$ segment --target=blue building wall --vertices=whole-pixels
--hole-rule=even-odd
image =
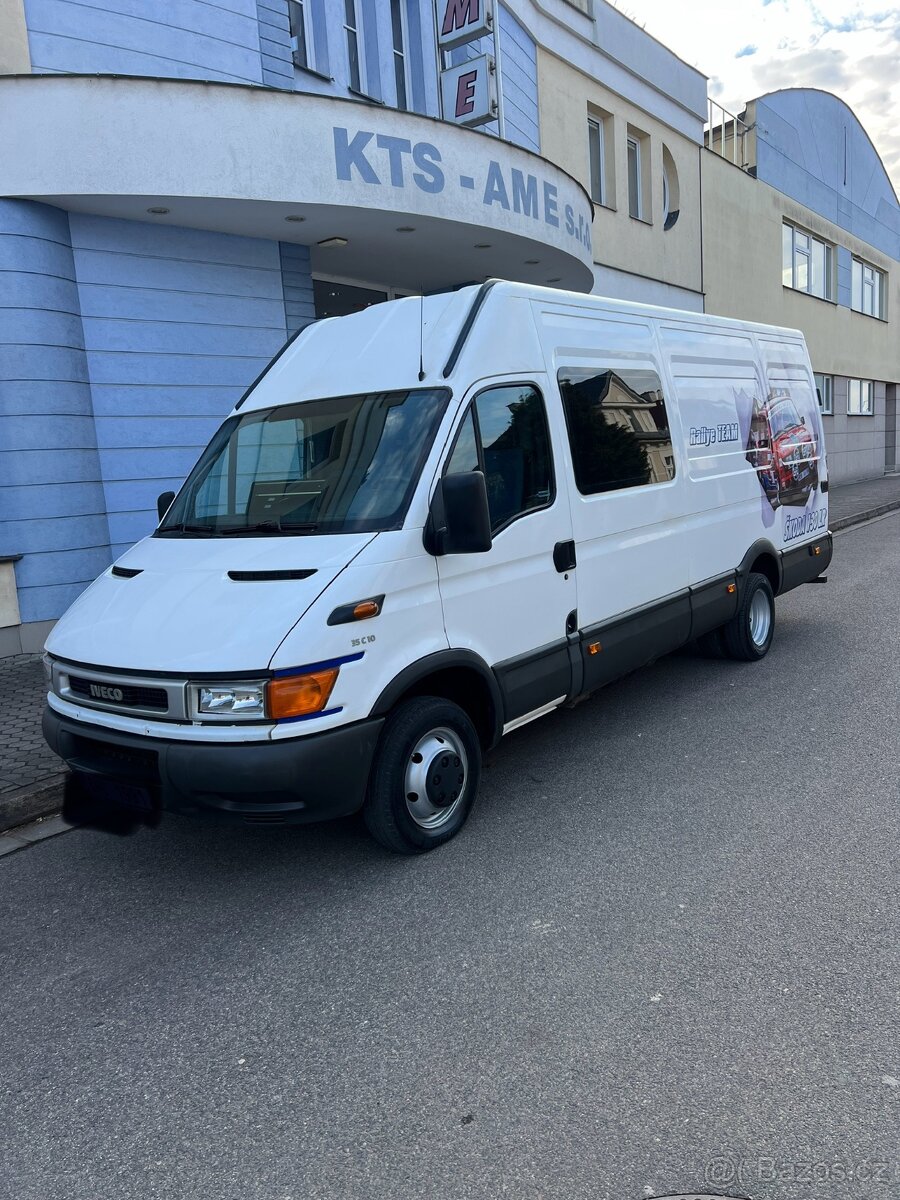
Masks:
[[[24,0],[33,72],[112,73],[261,83],[262,77],[257,0],[216,0],[215,5],[201,0],[163,0],[149,5],[145,0],[96,0],[90,5],[69,0]]]
[[[315,319],[315,311],[312,278],[310,268],[310,252],[308,247],[290,243],[281,243],[280,248],[281,266],[285,316],[288,335],[292,335]]]
[[[0,554],[23,554],[15,569],[23,623],[53,620],[119,554],[154,527],[156,495],[179,485],[218,424],[286,338],[315,317],[308,247],[152,223],[112,220],[28,202],[0,200]],[[292,63],[289,0],[23,0],[34,73],[101,73],[238,82],[346,97],[352,94],[342,0],[306,0],[312,16],[316,71],[298,69]],[[532,38],[507,10],[498,5],[507,139],[538,151],[536,52]],[[432,0],[402,0],[405,16],[408,108],[427,115],[440,115]],[[366,75],[363,99],[397,105],[390,3],[385,0],[360,0]]]
[[[500,5],[499,13],[500,51],[504,124],[504,135],[507,140],[536,152],[540,151],[539,134],[536,46],[534,40],[508,10]],[[483,55],[494,53],[494,37],[487,36],[464,45],[452,52],[450,56],[452,64],[458,65]],[[480,127],[485,132],[499,134],[499,124],[495,121]]]
[[[900,260],[900,206],[880,158],[865,131],[849,107],[832,94],[811,89],[788,89],[762,97],[756,103],[758,177],[896,260]]]
[[[81,304],[87,365],[92,389],[97,444],[109,521],[110,540],[114,557],[154,528],[156,496],[179,485],[217,426],[286,338],[284,302],[278,243],[203,231],[73,214],[70,219],[74,262]]]
[[[282,0],[257,0],[257,15],[259,23],[259,37],[262,71],[262,81],[266,86],[293,89],[294,73],[291,56],[291,37],[287,3]]]
[[[0,554],[25,554],[15,568],[22,621],[28,622],[55,618],[109,562],[109,538],[80,309],[67,214],[58,209],[29,202],[0,200],[0,514]]]

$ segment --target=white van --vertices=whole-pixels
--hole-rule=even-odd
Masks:
[[[760,660],[773,641],[774,596],[820,576],[832,557],[823,433],[807,351],[800,332],[497,281],[451,293],[384,303],[353,315],[313,323],[290,342],[226,419],[178,494],[160,496],[160,526],[103,574],[62,617],[46,643],[51,685],[44,726],[49,745],[71,765],[81,790],[100,804],[127,806],[151,824],[161,808],[227,813],[258,824],[307,821],[362,811],[372,835],[392,850],[411,854],[431,849],[459,831],[476,797],[483,754],[505,734],[692,640],[735,660]]]

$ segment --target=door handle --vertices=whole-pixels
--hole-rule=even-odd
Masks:
[[[556,571],[561,573],[575,569],[576,565],[576,557],[574,540],[557,542],[553,551],[553,560]]]

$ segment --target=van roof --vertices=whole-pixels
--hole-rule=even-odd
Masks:
[[[544,372],[545,366],[535,326],[530,317],[520,319],[516,309],[530,301],[548,309],[575,308],[599,313],[628,314],[689,327],[725,328],[778,336],[782,340],[801,341],[802,332],[723,317],[502,280],[489,281],[423,297],[408,297],[371,306],[354,314],[315,321],[294,336],[246,393],[236,407],[254,410],[307,399],[451,384],[461,360],[469,369],[477,361],[478,377],[509,373],[511,359],[517,372]],[[508,308],[488,337],[485,323]]]

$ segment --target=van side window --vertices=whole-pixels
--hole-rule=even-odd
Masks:
[[[557,374],[566,420],[577,488],[584,495],[671,481],[675,474],[675,460],[661,382],[655,371],[647,369],[626,369],[599,371],[589,368],[562,368]]]
[[[550,505],[554,496],[552,457],[548,428],[542,397],[534,387],[527,385],[505,385],[485,390],[477,396],[461,427],[447,467],[447,474],[479,469],[485,474],[492,530],[496,532],[520,515]]]
[[[473,412],[470,407],[457,435],[456,444],[447,465],[446,474],[466,473],[481,469]]]

